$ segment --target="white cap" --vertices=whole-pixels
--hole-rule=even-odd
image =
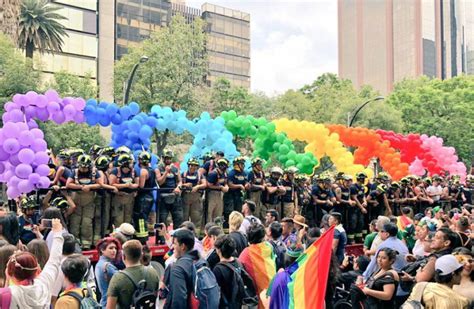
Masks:
[[[440,271],[440,275],[447,275],[452,273],[462,267],[463,267],[463,264],[460,264],[454,255],[444,255],[436,260],[435,267],[436,271]]]
[[[118,229],[118,231],[125,235],[125,236],[129,236],[129,237],[134,235],[135,233],[135,228],[129,223],[122,223]]]

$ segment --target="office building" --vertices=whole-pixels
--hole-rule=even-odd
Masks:
[[[370,85],[385,94],[392,90],[395,83],[405,78],[412,78],[422,75],[444,79],[461,74],[474,74],[474,2],[467,0],[388,0],[384,1],[366,0],[338,0],[338,8],[339,76],[352,80],[356,87],[364,85]]]

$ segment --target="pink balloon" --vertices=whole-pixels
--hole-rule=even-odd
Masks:
[[[33,143],[35,138],[33,134],[29,131],[24,131],[20,133],[19,141],[22,146],[29,146]]]
[[[31,147],[34,151],[38,152],[42,151],[46,151],[47,150],[47,146],[46,142],[42,139],[37,139],[32,143]]]
[[[39,187],[45,189],[49,187],[51,182],[49,178],[44,176],[43,175],[40,179],[39,183]]]
[[[5,140],[3,144],[3,150],[8,153],[11,154],[18,152],[18,151],[20,148],[20,146],[18,140],[14,138],[9,138]]]
[[[44,133],[39,129],[33,129],[29,131],[34,135],[35,139],[44,139]]]
[[[9,113],[5,113],[2,115],[2,119],[3,123],[7,123],[11,121],[10,116],[10,114]]]
[[[22,132],[26,130],[29,130],[29,128],[27,124],[23,122],[19,122],[18,124],[17,122],[18,129],[19,127],[20,132]]]
[[[27,106],[29,105],[29,101],[27,97],[24,95],[18,95],[18,98],[16,95],[13,97],[13,101],[20,106]]]
[[[13,177],[14,175],[12,171],[10,170],[6,170],[4,173],[4,180],[7,181]]]
[[[19,164],[15,169],[15,173],[17,176],[18,177],[23,179],[27,179],[29,175],[33,172],[31,165],[22,163],[23,164]]]
[[[48,165],[44,164],[37,166],[34,172],[41,176],[48,176],[50,169]]]
[[[22,149],[21,149],[18,154],[18,159],[19,157],[20,162],[27,164],[31,164],[35,159],[35,153],[33,150],[26,148]]]
[[[2,131],[4,136],[7,138],[15,138],[19,136],[20,132],[20,128],[16,123],[10,122],[6,122],[8,123],[4,123],[4,126]]]
[[[73,119],[75,123],[79,123],[79,124],[84,122],[84,114],[81,112],[76,112],[76,114],[75,114]]]
[[[40,165],[44,164],[48,164],[50,158],[46,152],[37,152],[35,155],[34,162],[35,164]]]

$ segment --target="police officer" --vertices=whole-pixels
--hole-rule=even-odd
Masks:
[[[95,218],[96,226],[98,222],[100,222],[99,233],[101,235],[101,239],[106,234],[110,233],[110,228],[109,230],[112,204],[112,198],[114,193],[118,193],[118,188],[110,184],[109,175],[110,177],[110,167],[111,159],[103,154],[97,158],[95,162],[95,166],[99,175],[98,182],[102,188],[96,192],[100,200],[100,209],[96,210]]]
[[[229,165],[229,161],[224,158],[217,160],[217,168],[210,172],[207,177],[207,188],[206,193],[208,206],[207,215],[207,222],[213,222],[215,218],[222,216],[223,210],[223,194],[228,192],[229,188],[227,184],[227,169]]]
[[[93,223],[95,211],[100,205],[96,205],[95,194],[95,190],[99,189],[100,185],[98,182],[99,175],[93,166],[92,161],[89,155],[80,155],[77,160],[77,168],[73,170],[68,179],[66,185],[67,189],[77,190],[73,195],[73,199],[76,207],[70,218],[70,231],[76,238],[81,240],[82,247],[86,250],[91,248],[93,239]]]
[[[246,173],[244,170],[245,158],[239,156],[233,159],[233,169],[228,173],[228,177],[227,181],[229,189],[229,191],[224,194],[224,228],[228,228],[228,217],[232,211],[236,211],[241,212],[244,198],[244,194],[249,187]]]
[[[281,197],[282,213],[282,217],[286,217],[293,218],[295,211],[295,206],[297,202],[297,199],[295,187],[295,175],[298,171],[297,167],[292,166],[284,170],[284,174],[281,180],[281,184],[285,189],[285,193]]]
[[[159,164],[157,174],[158,183],[160,187],[159,208],[159,222],[165,223],[169,213],[171,213],[174,227],[179,227],[183,220],[183,215],[182,204],[180,201],[180,194],[181,192],[178,185],[181,181],[180,174],[178,168],[174,165],[172,161],[174,154],[171,150],[165,149],[162,156],[162,163]]]
[[[262,167],[263,163],[262,159],[257,157],[252,160],[252,170],[248,173],[249,190],[247,191],[248,197],[251,200],[255,203],[256,207],[255,215],[262,220],[266,217],[266,213],[262,213],[262,193],[265,192],[265,174]]]
[[[280,218],[282,218],[282,215],[280,207],[281,203],[281,197],[286,191],[284,187],[281,182],[281,178],[283,175],[283,170],[279,167],[272,167],[270,171],[270,176],[266,180],[266,191],[263,196],[263,212],[266,213],[270,209],[278,210]]]
[[[132,157],[128,154],[121,154],[117,159],[117,167],[113,168],[109,176],[110,184],[118,189],[118,192],[112,197],[112,210],[113,224],[117,227],[124,223],[131,223],[135,198],[137,193],[138,184],[136,182],[136,178],[132,163]]]
[[[316,221],[319,225],[324,214],[332,210],[334,205],[336,201],[333,191],[330,189],[332,188],[330,176],[326,173],[322,173],[317,179],[317,184],[313,185],[311,193],[315,206]]]
[[[182,192],[183,204],[183,219],[186,221],[190,219],[195,225],[196,229],[196,235],[199,235],[202,228],[203,207],[202,198],[203,191],[207,185],[205,178],[200,173],[198,170],[199,166],[199,161],[195,158],[190,158],[187,163],[188,167],[187,171],[183,172],[181,176],[182,182],[180,186]]]
[[[156,222],[156,215],[155,206],[154,189],[157,188],[157,177],[156,172],[150,165],[152,157],[150,153],[146,151],[141,151],[138,156],[139,174],[137,177],[138,190],[134,205],[133,218],[137,238],[143,241],[146,241],[148,234],[154,230],[154,225]]]
[[[354,241],[358,243],[362,243],[363,241],[364,232],[367,233],[365,224],[367,211],[367,203],[365,193],[365,182],[367,178],[367,174],[363,172],[356,173],[356,183],[352,184],[350,188],[351,199],[356,202],[356,207],[349,208],[348,241],[350,243],[354,243]]]

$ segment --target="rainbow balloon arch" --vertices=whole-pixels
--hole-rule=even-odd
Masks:
[[[329,157],[338,171],[354,175],[358,172],[365,172],[372,176],[372,170],[366,167],[372,158],[379,157],[382,168],[397,180],[409,174],[422,175],[440,174],[445,172],[460,176],[463,182],[466,176],[466,166],[459,161],[454,148],[443,146],[443,140],[439,137],[415,134],[404,135],[388,131],[346,127],[341,125],[326,125],[305,121],[291,120],[284,118],[270,121],[262,117],[238,115],[233,110],[222,112],[220,116],[212,118],[208,112],[203,112],[199,118],[189,119],[183,110],[174,111],[169,107],[154,105],[149,113],[140,112],[140,105],[134,102],[120,107],[116,103],[98,102],[94,99],[88,99],[68,97],[61,98],[55,90],[49,90],[42,94],[31,91],[25,94],[14,94],[12,101],[5,104],[5,112],[2,117],[4,125],[0,130],[0,182],[7,182],[7,197],[13,198],[50,185],[47,146],[43,133],[38,127],[37,121],[52,121],[58,124],[69,122],[86,123],[91,126],[99,125],[105,127],[112,125],[112,133],[111,146],[116,147],[124,145],[136,152],[149,148],[154,130],[163,131],[168,130],[177,134],[188,132],[194,136],[193,143],[183,161],[191,157],[200,157],[205,153],[211,151],[223,151],[230,160],[239,154],[237,148],[233,141],[234,137],[248,138],[252,140],[254,147],[253,156],[262,158],[270,162],[277,161],[284,167],[295,166],[303,173],[312,174],[320,159],[325,156]],[[297,153],[293,140],[306,143],[303,153]],[[159,158],[154,154],[151,163],[155,165]],[[346,146],[357,148],[353,155]]]

